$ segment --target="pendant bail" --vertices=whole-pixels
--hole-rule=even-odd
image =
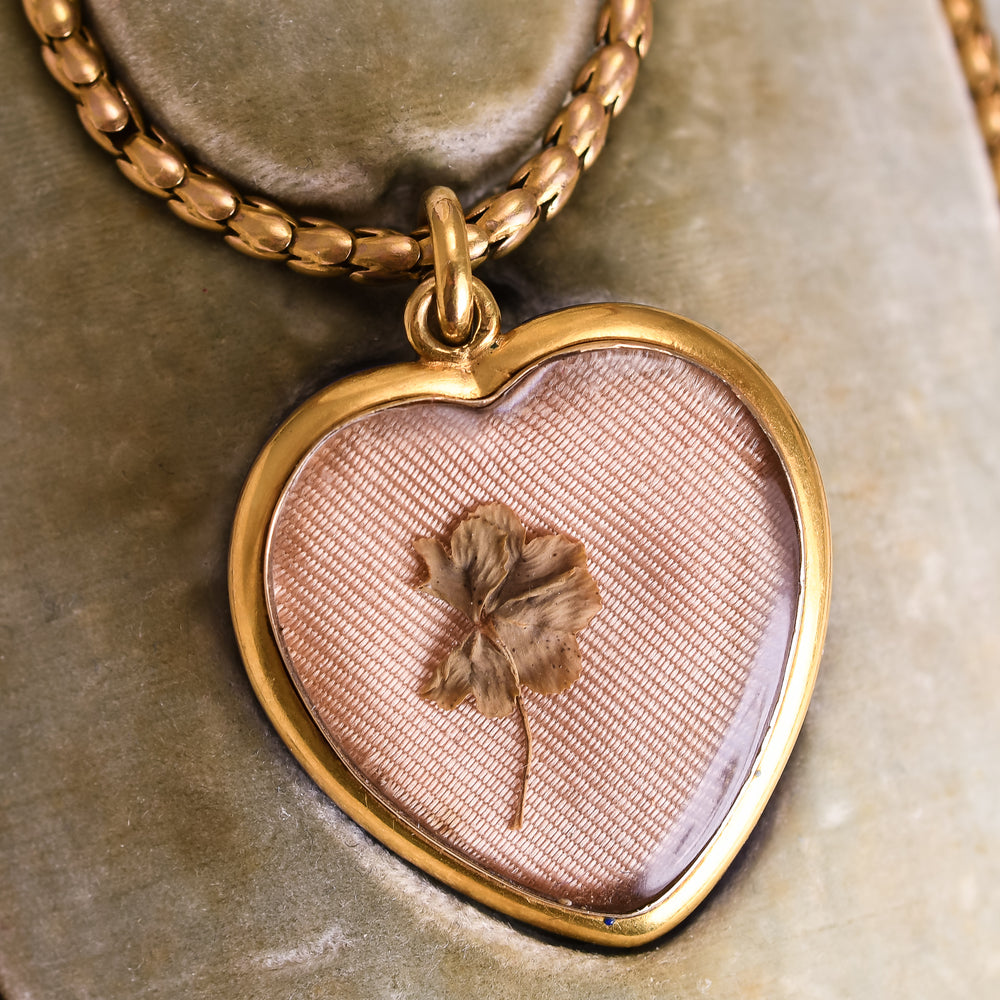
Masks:
[[[467,364],[486,347],[494,343],[499,333],[499,311],[496,301],[484,283],[472,274],[466,222],[460,202],[452,190],[443,186],[436,186],[426,191],[424,202],[429,225],[434,274],[420,284],[407,301],[404,318],[407,336],[415,350],[427,361]]]
[[[474,307],[473,280],[465,218],[458,198],[449,187],[435,185],[424,194],[424,203],[429,225],[433,254],[436,312],[441,335],[448,344],[459,345],[468,340],[472,331]]]

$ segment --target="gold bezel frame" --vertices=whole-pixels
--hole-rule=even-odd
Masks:
[[[234,523],[229,570],[230,601],[237,640],[254,692],[279,734],[307,773],[340,808],[393,851],[448,885],[497,910],[551,932],[602,945],[635,946],[663,934],[690,914],[717,882],[753,829],[779,778],[803,722],[818,667],[828,617],[831,569],[829,524],[825,496],[812,449],[788,404],[755,362],[720,335],[689,320],[648,307],[604,304],[576,307],[534,319],[461,365],[420,361],[368,371],[337,382],[309,399],[282,424],[256,460],[240,498]],[[327,435],[349,421],[377,410],[415,402],[438,401],[483,405],[544,362],[563,353],[637,347],[665,352],[700,366],[728,384],[755,417],[771,441],[786,473],[799,533],[800,585],[796,620],[781,686],[757,758],[725,819],[695,860],[653,903],[631,914],[605,914],[564,906],[518,888],[454,852],[408,822],[358,778],[323,735],[287,671],[271,627],[267,605],[265,561],[272,516],[292,475],[311,450]]]

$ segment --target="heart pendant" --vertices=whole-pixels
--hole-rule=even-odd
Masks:
[[[254,465],[237,510],[231,554],[230,591],[236,634],[253,688],[275,727],[307,772],[340,807],[388,847],[433,876],[499,911],[554,932],[605,945],[640,945],[677,924],[708,894],[749,834],[773,790],[802,723],[817,669],[828,612],[830,551],[825,497],[812,453],[796,418],[771,382],[738,348],[695,322],[642,306],[602,305],[567,309],[454,351],[422,349],[423,360],[363,373],[337,383],[310,399],[277,431]],[[511,829],[512,810],[524,785],[527,721],[485,716],[475,700],[422,698],[454,649],[474,650],[469,616],[501,615],[502,583],[473,601],[463,589],[466,614],[418,589],[428,572],[414,542],[459,564],[458,526],[501,505],[524,525],[516,547],[526,561],[531,539],[561,536],[582,550],[602,608],[574,634],[579,674],[541,694],[525,676],[519,699],[531,719],[533,756],[522,825]],[[463,660],[475,690],[478,651]]]

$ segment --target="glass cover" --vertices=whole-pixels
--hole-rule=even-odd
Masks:
[[[724,818],[749,773],[777,701],[794,626],[799,593],[799,538],[784,471],[763,429],[725,383],[689,362],[652,350],[610,347],[551,359],[488,406],[431,402],[384,408],[332,432],[312,450],[293,477],[275,515],[268,553],[268,593],[274,630],[290,673],[329,740],[367,785],[416,826],[487,870],[549,900],[612,914],[633,913],[660,895],[698,855]],[[470,700],[448,712],[419,696],[433,669],[468,630],[468,622],[446,605],[416,590],[424,568],[412,544],[420,536],[447,540],[458,521],[479,506],[500,501],[515,510],[531,535],[559,532],[581,541],[605,606],[579,637],[584,672],[573,686],[554,697],[525,692],[535,745],[523,829],[509,829],[523,777],[524,735],[516,713],[505,719],[485,718]]]

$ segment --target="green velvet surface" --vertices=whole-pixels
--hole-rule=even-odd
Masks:
[[[7,191],[2,248],[2,604],[0,608],[0,985],[4,998],[275,997],[819,998],[992,996],[1000,985],[1000,820],[995,791],[1000,774],[998,447],[1000,364],[1000,238],[994,194],[943,19],[934,0],[841,4],[661,2],[654,45],[631,105],[564,213],[487,272],[509,324],[563,304],[607,298],[657,304],[720,329],[760,361],[795,407],[816,448],[829,493],[835,540],[835,595],[826,658],[805,730],[772,804],[737,863],[698,913],[663,941],[624,955],[550,939],[471,904],[400,861],[348,821],[305,777],[259,710],[239,662],[228,619],[225,568],[229,523],[243,479],[258,449],[290,406],[342,372],[408,356],[399,319],[407,288],[366,289],[309,279],[240,256],[131,187],[79,128],[68,97],[44,73],[32,35],[15,5],[2,9],[0,145]],[[239,90],[237,110],[272,79],[242,5],[219,5],[211,24],[200,4],[165,7],[160,28],[245,53],[205,75]],[[287,107],[304,116],[326,100],[280,82],[283,101],[262,100],[242,167],[300,198],[306,143],[288,157]],[[129,26],[152,31],[159,13],[106,3],[99,16],[123,52],[139,57],[129,76],[167,91],[177,64],[149,65]],[[433,136],[441,111],[468,104],[468,84],[441,71],[435,100],[397,104],[410,135]],[[384,197],[399,212],[420,171],[372,145],[366,154],[381,175],[347,207]],[[553,59],[545,80],[572,73],[575,59],[530,37],[505,58],[520,87],[526,66]],[[417,27],[332,47],[364,63],[410,47]],[[217,126],[195,106],[175,136],[210,151],[212,128],[244,133],[236,111]],[[482,51],[507,35],[515,8],[475,4]],[[487,175],[525,151],[517,132],[482,145]],[[262,5],[259,16],[289,52],[311,40]],[[540,81],[524,83],[533,115],[545,122],[561,95]],[[336,9],[300,2],[291,14],[338,30]],[[509,88],[496,72],[484,84],[485,122]],[[542,36],[565,19],[555,3],[538,5]],[[470,189],[486,183],[469,158],[456,174]],[[337,128],[365,130],[363,113]]]
[[[456,187],[467,205],[504,183],[545,127],[592,49],[598,6],[595,0],[525,4],[518,0],[458,4],[339,1],[334,8],[315,0],[293,0],[281,4],[232,2],[200,9],[182,0],[149,4],[136,0],[95,0],[90,4],[99,33],[150,116],[168,124],[197,158],[225,166],[226,174],[246,187],[297,206],[330,211],[357,224],[413,227],[414,207],[422,191],[434,183]]]

